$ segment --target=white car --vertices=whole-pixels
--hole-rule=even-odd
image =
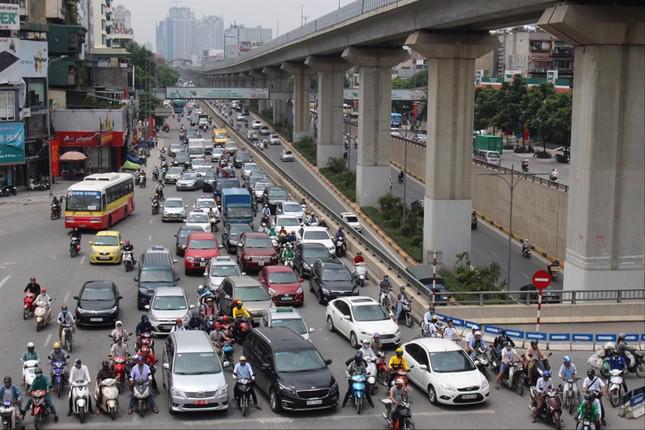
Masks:
[[[361,296],[337,298],[329,302],[326,311],[326,324],[329,331],[337,331],[348,339],[353,348],[359,348],[363,340],[371,340],[375,332],[379,332],[382,345],[399,345],[401,341],[401,335],[398,325],[394,322],[385,308],[371,297]]]
[[[295,158],[293,152],[290,150],[283,150],[281,153],[280,160],[284,162],[291,162],[295,161]]]
[[[219,256],[215,258],[211,258],[209,265],[204,274],[205,285],[207,285],[212,292],[218,289],[225,278],[231,276],[243,276],[236,262],[232,260],[230,256]]]
[[[241,121],[245,120],[245,115],[242,113],[238,113],[236,117],[237,121]]]
[[[274,185],[270,182],[260,181],[255,183],[253,191],[253,194],[256,200],[256,201],[261,202],[263,201],[264,191],[265,188]]]
[[[258,120],[253,120],[251,124],[251,127],[254,129],[260,129],[262,126],[262,122]]]
[[[303,232],[299,242],[302,243],[316,243],[324,245],[329,251],[332,256],[335,255],[335,245],[326,228],[324,227],[307,226],[303,228]]]
[[[211,230],[210,221],[208,216],[206,212],[202,210],[195,210],[190,212],[186,218],[185,225],[188,226],[197,226],[201,228],[205,232],[210,232]]]
[[[280,232],[283,226],[288,234],[292,232],[296,234],[300,228],[300,222],[298,218],[293,216],[285,215],[276,215],[274,224],[276,232]]]
[[[413,383],[428,394],[429,401],[435,405],[439,403],[451,405],[476,404],[487,401],[490,394],[490,387],[486,377],[482,375],[468,355],[456,342],[446,339],[425,337],[416,339],[406,343],[402,346],[404,350],[404,357],[412,368],[408,376]]]
[[[212,162],[219,162],[219,161],[222,157],[224,153],[224,149],[221,147],[216,147],[218,148],[214,148],[212,154],[211,153],[211,158]]]
[[[351,212],[342,212],[341,214],[340,212],[340,217],[349,225],[354,229],[359,232],[362,231],[362,225],[357,216],[357,215]]]
[[[269,143],[272,145],[279,145],[281,144],[281,140],[279,135],[274,133],[269,135]]]
[[[193,206],[193,209],[199,209],[208,212],[211,208],[215,208],[217,205],[214,199],[210,197],[199,197]]]
[[[310,341],[310,333],[314,331],[314,328],[309,328],[300,314],[293,308],[289,306],[280,306],[276,307],[270,308],[262,312],[263,315],[261,320],[260,325],[266,327],[288,327],[300,335],[306,340]]]
[[[258,167],[257,163],[250,162],[248,163],[244,163],[241,173],[242,178],[247,178],[250,176],[251,172],[257,169]]]
[[[278,204],[278,213],[285,215],[295,217],[299,219],[297,220],[302,220],[304,216],[304,210],[301,204],[295,201],[289,201],[283,202]]]

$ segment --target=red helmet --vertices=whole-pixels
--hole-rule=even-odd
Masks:
[[[140,354],[141,355],[145,356],[146,355],[150,352],[150,348],[146,345],[142,345],[141,347]]]
[[[223,323],[224,322],[228,322],[228,317],[227,315],[223,315],[221,319]]]
[[[47,288],[43,287],[42,289],[41,287],[41,293],[43,294],[47,292]]]

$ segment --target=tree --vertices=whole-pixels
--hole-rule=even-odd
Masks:
[[[477,88],[475,92],[474,128],[477,130],[482,130],[494,125],[494,118],[498,109],[497,90],[490,88]]]
[[[500,90],[496,93],[498,110],[493,119],[493,125],[505,131],[515,134],[521,133],[523,129],[523,125],[521,121],[521,109],[522,101],[527,93],[527,84],[525,79],[519,75],[515,75],[514,79],[510,84],[505,82]]]
[[[571,93],[566,93],[562,94],[556,93],[552,93],[545,101],[538,115],[541,119],[543,130],[543,140],[562,146],[570,146],[571,132],[571,122],[572,102]]]
[[[528,91],[521,104],[521,123],[528,128],[530,135],[541,137],[543,136],[543,131],[542,118],[538,117],[541,111],[547,98],[554,94],[554,87],[548,83],[544,83],[535,87]]]

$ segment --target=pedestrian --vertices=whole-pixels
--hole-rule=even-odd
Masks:
[[[389,191],[391,194],[392,190],[392,186],[393,186],[391,174],[390,173],[389,182]]]

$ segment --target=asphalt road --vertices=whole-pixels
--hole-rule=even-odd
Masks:
[[[28,341],[34,341],[38,352],[46,357],[56,336],[56,329],[53,323],[37,334],[32,320],[23,321],[21,315],[22,291],[30,275],[35,275],[42,286],[47,287],[56,311],[63,302],[74,307],[73,298],[85,280],[110,279],[117,284],[123,297],[121,304],[121,318],[130,332],[143,314],[136,310],[136,290],[132,272],[126,274],[122,266],[91,266],[87,258],[91,233],[84,235],[81,254],[73,259],[67,253],[68,241],[62,220],[50,222],[48,198],[23,199],[19,198],[0,205],[0,215],[3,220],[0,230],[3,245],[0,249],[0,289],[3,299],[0,304],[3,332],[3,347],[0,351],[0,373],[20,380],[19,358]],[[159,415],[150,414],[143,419],[125,414],[126,396],[121,396],[121,413],[115,424],[103,416],[91,417],[82,426],[75,417],[66,417],[67,399],[53,399],[62,421],[55,425],[50,418],[45,428],[133,428],[245,428],[272,429],[295,428],[385,428],[380,406],[366,410],[364,415],[356,416],[350,408],[311,413],[275,415],[270,411],[266,397],[260,394],[261,411],[254,410],[245,418],[233,407],[226,413],[169,416],[167,410],[166,393],[164,389],[158,397]],[[481,406],[452,408],[431,406],[420,391],[412,388],[413,416],[418,428],[548,428],[542,423],[530,424],[527,410],[528,395],[521,398],[507,390],[493,391],[489,402]],[[174,244],[173,234],[181,224],[161,223],[159,216],[151,216],[149,206],[152,187],[135,191],[137,208],[133,215],[113,227],[134,244],[137,255],[149,246],[160,244],[172,249]],[[314,331],[312,341],[326,358],[333,358],[332,371],[340,381],[344,372],[342,362],[354,354],[347,340],[327,331],[324,324],[324,308],[309,296],[308,288],[304,288],[306,297],[304,306],[299,310]],[[81,328],[76,331],[73,358],[81,358],[94,378],[101,360],[105,359],[109,348],[108,328],[94,329]],[[617,410],[609,409],[609,427],[643,428],[643,420],[629,421],[616,416]],[[181,284],[192,297],[202,277],[186,277],[180,269]],[[175,192],[173,187],[166,187],[166,196],[182,195],[190,204],[199,192]],[[407,340],[417,335],[418,329],[403,328],[403,338]],[[586,359],[587,353],[573,353],[574,362],[581,363]],[[376,287],[372,285],[364,287],[364,294],[375,296]],[[573,428],[570,416],[565,416],[565,426]],[[558,363],[562,354],[555,352],[552,363]],[[176,139],[176,129],[167,138]],[[28,416],[27,425],[31,427],[34,421]],[[162,137],[161,143],[166,144],[170,140]],[[627,383],[635,386],[634,380],[630,378]],[[347,386],[341,381],[341,390]],[[181,258],[177,265],[181,268]]]

